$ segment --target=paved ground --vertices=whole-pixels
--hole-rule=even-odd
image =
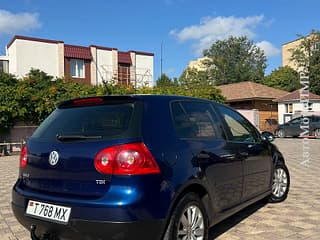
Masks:
[[[301,139],[276,139],[275,143],[285,155],[291,176],[291,187],[289,196],[285,202],[278,204],[270,204],[258,203],[251,206],[221,223],[210,230],[210,239],[227,240],[280,240],[287,239],[294,240],[298,239],[309,240],[316,240],[320,239],[320,140],[310,140],[309,147],[310,161],[303,164],[303,143]],[[0,157],[0,240],[24,240],[29,239],[29,233],[17,223],[10,209],[11,188],[17,176],[18,160],[18,156],[12,156],[8,157]]]

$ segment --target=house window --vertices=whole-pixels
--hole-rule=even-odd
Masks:
[[[291,103],[287,104],[285,104],[286,113],[293,113],[293,104]]]
[[[8,65],[8,61],[6,60],[0,60],[0,72],[9,73]]]
[[[304,102],[306,103],[303,103],[303,110],[306,111],[312,111],[313,109],[313,103],[308,102]]]
[[[130,85],[130,65],[128,64],[119,63],[118,68],[118,84],[121,85]]]
[[[75,78],[85,78],[85,67],[84,60],[78,59],[72,59],[70,60],[71,68],[71,76]]]

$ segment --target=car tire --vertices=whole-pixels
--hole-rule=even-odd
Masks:
[[[277,132],[277,136],[280,138],[285,138],[286,137],[285,132],[283,129],[279,129]]]
[[[313,136],[317,137],[318,139],[320,136],[320,129],[315,129],[313,132]]]
[[[204,206],[201,200],[196,194],[192,193],[188,193],[180,200],[173,211],[167,228],[164,236],[163,240],[178,240],[187,239],[208,240],[208,219],[206,211]]]
[[[283,162],[278,162],[275,167],[273,172],[272,191],[271,195],[269,197],[269,202],[274,203],[280,202],[284,201],[287,197],[289,191],[290,183],[290,177],[288,169]]]

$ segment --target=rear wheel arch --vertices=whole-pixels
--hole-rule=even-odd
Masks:
[[[165,230],[167,229],[169,224],[170,224],[171,217],[175,209],[179,203],[186,195],[190,194],[194,194],[198,196],[203,204],[205,208],[209,222],[209,226],[212,222],[212,216],[213,211],[210,197],[207,190],[202,184],[198,183],[193,183],[187,186],[186,186],[177,193],[169,209],[166,219],[166,225]],[[163,234],[165,235],[166,231]]]
[[[202,184],[198,183],[193,183],[186,186],[177,193],[175,198],[174,199],[172,204],[171,205],[169,213],[167,217],[168,218],[169,218],[173,210],[177,205],[180,200],[187,194],[189,193],[193,193],[197,195],[203,202],[205,204],[206,210],[210,210],[208,208],[210,205],[210,198],[208,192],[208,191]]]

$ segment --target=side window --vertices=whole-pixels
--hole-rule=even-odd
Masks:
[[[172,112],[172,116],[175,129],[178,137],[181,138],[195,138],[199,139],[214,138],[222,138],[220,128],[217,128],[218,120],[211,106],[211,104],[207,103],[191,101],[180,101],[178,102],[173,102],[171,106]]]
[[[296,118],[292,120],[289,122],[292,124],[300,124],[301,120],[301,118]]]
[[[85,78],[85,67],[84,60],[78,59],[72,59],[70,60],[71,68],[71,75],[72,77],[81,78]]]
[[[320,117],[317,116],[313,116],[312,118],[312,122],[316,122],[316,123],[320,122]]]
[[[259,137],[255,128],[251,125],[247,119],[246,119],[241,115],[235,111],[229,108],[219,105],[217,107],[218,110],[221,114],[228,128],[230,137],[230,140],[234,141],[247,142],[258,142],[260,138]]]

